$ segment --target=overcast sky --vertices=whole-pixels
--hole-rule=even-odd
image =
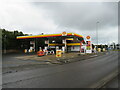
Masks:
[[[16,30],[21,31],[27,34],[34,34],[34,35],[42,33],[48,34],[57,33],[61,33],[64,31],[68,32],[72,32],[77,33],[84,36],[85,38],[88,34],[89,35],[92,37],[92,41],[95,45],[96,41],[96,27],[98,26],[98,39],[99,44],[107,44],[113,42],[117,43],[118,39],[118,3],[116,2],[7,2],[8,3],[4,2],[0,3],[0,27],[9,30]],[[97,24],[96,26],[96,22],[100,22]]]

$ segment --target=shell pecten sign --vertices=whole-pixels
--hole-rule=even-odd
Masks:
[[[88,36],[85,38],[89,39],[92,37]]]
[[[67,32],[63,31],[65,32],[62,32],[62,36],[67,36]]]

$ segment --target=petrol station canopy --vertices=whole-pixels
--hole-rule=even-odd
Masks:
[[[54,49],[56,48],[63,49],[63,48],[67,50],[68,51],[80,51],[80,46],[85,43],[83,36],[75,33],[71,33],[61,32],[63,33],[55,34],[43,34],[39,35],[23,36],[17,36],[17,39],[22,41],[20,42],[24,44],[22,45],[25,46],[27,48],[34,47],[36,51],[39,47],[43,48],[47,48],[45,47]]]
[[[28,39],[32,38],[30,39],[35,38],[43,38],[56,37],[62,37],[67,36],[65,37],[73,36],[78,37],[83,43],[84,41],[84,40],[83,36],[75,33],[70,33],[62,32],[64,33],[54,34],[48,34],[38,35],[24,36],[17,36],[17,39]]]

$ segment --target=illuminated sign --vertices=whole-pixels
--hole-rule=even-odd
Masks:
[[[66,40],[73,40],[73,38],[66,38]]]
[[[88,39],[90,39],[90,36],[85,37]]]
[[[67,33],[66,32],[62,32],[62,36],[67,36]]]

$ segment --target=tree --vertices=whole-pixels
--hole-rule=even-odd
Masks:
[[[24,34],[23,33],[16,30],[14,31],[10,31],[3,29],[2,30],[2,49],[20,49],[21,44],[20,46],[21,42],[20,42],[15,38],[18,36],[24,36]]]

